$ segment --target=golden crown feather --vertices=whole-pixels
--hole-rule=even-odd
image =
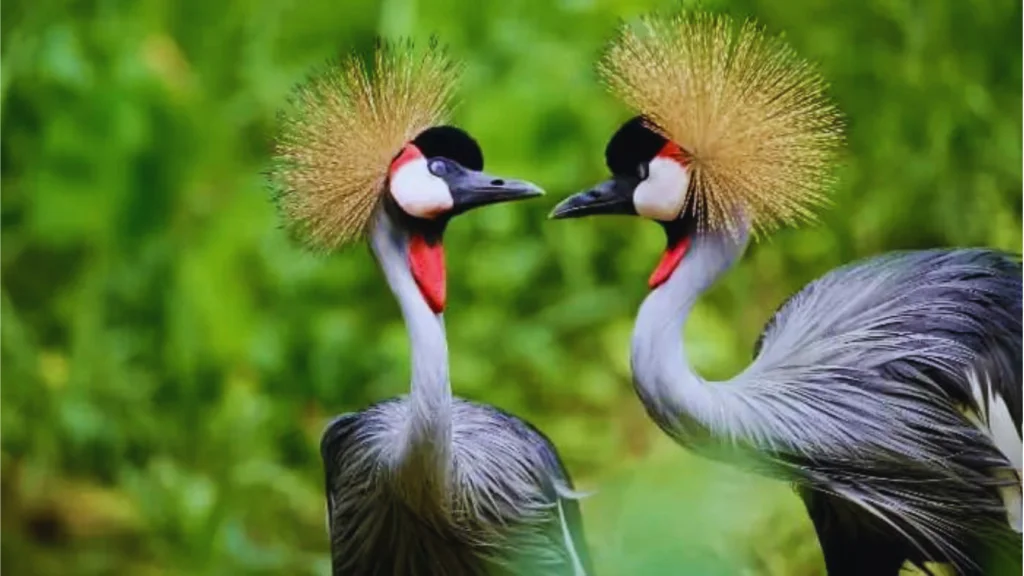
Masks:
[[[354,54],[317,71],[295,89],[288,107],[280,115],[280,132],[275,142],[273,159],[269,175],[279,207],[288,225],[312,248],[323,251],[338,248],[365,235],[386,183],[390,164],[402,147],[426,129],[444,122],[449,112],[460,69],[450,60],[444,47],[434,39],[420,49],[409,39],[392,43],[378,41],[370,68]]]
[[[647,16],[634,26],[624,24],[598,65],[599,75],[613,93],[651,122],[651,127],[680,146],[688,157],[691,176],[688,201],[703,228],[737,230],[742,217],[756,234],[814,218],[814,209],[824,203],[834,182],[832,168],[844,140],[841,114],[827,96],[827,83],[815,68],[797,55],[782,36],[773,37],[751,19],[739,25],[728,16],[699,12],[684,12],[669,16]]]

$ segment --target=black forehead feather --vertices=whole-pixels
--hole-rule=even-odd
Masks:
[[[427,158],[442,157],[452,160],[471,170],[482,170],[484,162],[482,152],[477,142],[463,130],[452,126],[436,126],[424,130],[412,141]]]
[[[635,174],[638,164],[650,162],[667,142],[665,138],[652,130],[645,124],[651,124],[641,116],[636,116],[621,126],[610,139],[605,151],[606,164],[613,174]]]

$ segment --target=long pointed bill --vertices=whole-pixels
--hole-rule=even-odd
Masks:
[[[502,178],[478,171],[465,170],[444,177],[449,187],[453,200],[452,215],[459,214],[475,208],[491,204],[535,197],[543,195],[543,190],[530,182]]]
[[[637,215],[632,200],[632,193],[638,183],[620,176],[601,183],[589,190],[571,196],[565,199],[556,206],[549,216],[553,219],[560,219],[575,218],[593,215]]]

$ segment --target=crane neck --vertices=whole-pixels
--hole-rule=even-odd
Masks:
[[[687,358],[682,330],[691,311],[701,294],[711,287],[720,276],[729,269],[744,250],[747,237],[745,232],[737,238],[727,232],[695,232],[689,236],[690,245],[682,260],[664,283],[653,289],[642,304],[635,324],[631,349],[631,364],[636,390],[649,415],[664,430],[683,444],[692,445],[713,434],[715,420],[728,408],[723,386],[710,385],[694,371]]]
[[[411,346],[411,387],[408,399],[408,418],[399,424],[401,441],[398,449],[395,473],[400,481],[406,477],[414,499],[444,493],[451,467],[452,421],[452,395],[449,378],[449,361],[443,315],[432,310],[416,283],[409,263],[409,246],[412,235],[382,208],[377,210],[370,240],[371,248],[402,311]]]

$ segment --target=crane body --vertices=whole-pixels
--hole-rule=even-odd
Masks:
[[[551,214],[555,219],[607,214],[640,216],[658,223],[666,233],[666,248],[649,281],[650,291],[637,314],[630,354],[634,386],[651,419],[682,446],[794,483],[812,519],[830,576],[896,576],[906,562],[948,564],[961,574],[987,574],[998,568],[1021,572],[1021,496],[1022,280],[1020,258],[987,249],[942,249],[886,254],[838,268],[805,287],[780,308],[760,336],[752,363],[728,382],[707,382],[688,365],[682,329],[699,297],[742,256],[749,238],[809,218],[832,186],[832,168],[843,140],[841,115],[828,97],[826,80],[782,39],[749,21],[738,26],[725,16],[686,12],[680,15],[646,17],[635,27],[625,24],[598,66],[605,83],[637,113],[611,137],[604,154],[612,178],[561,202]]]
[[[571,483],[556,453],[543,435],[518,418],[485,405],[454,398],[452,407],[453,431],[451,479],[433,491],[424,477],[406,470],[396,473],[406,463],[376,459],[371,456],[396,448],[387,425],[409,416],[408,397],[383,401],[359,413],[343,415],[334,421],[324,435],[322,445],[330,511],[330,529],[336,574],[452,574],[456,575],[579,574],[584,572],[582,525],[577,503],[566,489]]]
[[[333,573],[338,576],[399,576],[443,574],[453,576],[580,576],[591,572],[576,494],[553,444],[531,425],[496,408],[455,398],[451,389],[444,317],[447,289],[443,234],[451,218],[481,206],[539,196],[543,191],[529,183],[483,173],[484,156],[477,142],[463,130],[444,123],[458,69],[435,42],[424,51],[409,44],[381,44],[376,49],[372,69],[354,56],[315,75],[296,89],[291,108],[285,111],[271,174],[284,219],[312,249],[332,250],[365,238],[401,310],[411,345],[410,393],[334,419],[321,438]]]
[[[682,446],[794,483],[810,514],[830,576],[896,576],[905,563],[945,563],[961,574],[986,574],[998,569],[1021,573],[1021,258],[987,249],[940,249],[890,253],[849,264],[812,282],[780,307],[757,342],[754,361],[729,381],[706,382],[688,364],[682,330],[697,299],[739,260],[750,237],[809,218],[828,193],[843,135],[843,118],[827,94],[826,80],[788,44],[750,21],[737,26],[728,16],[687,12],[643,17],[637,27],[625,25],[597,67],[607,85],[638,114],[613,133],[604,152],[611,178],[558,204],[551,216],[558,218],[603,214],[639,215],[661,224],[668,244],[648,283],[650,290],[637,315],[630,355],[635,389],[652,420]]]
[[[680,217],[661,221],[668,244],[636,319],[630,355],[635,389],[653,421],[683,446],[795,483],[814,522],[830,575],[897,574],[905,561],[948,563],[963,574],[982,574],[994,557],[1020,567],[1021,529],[1022,276],[1019,258],[989,249],[941,249],[891,253],[844,266],[809,284],[778,309],[758,341],[753,362],[728,382],[706,382],[687,363],[682,328],[699,297],[742,256],[750,229],[741,217],[738,230],[705,230],[685,209]],[[563,201],[552,214],[557,219],[592,214],[639,214],[645,210],[635,191],[643,182],[630,167],[611,180]],[[613,137],[608,153],[662,149],[665,139],[633,119]]]
[[[797,293],[776,313],[759,341],[754,361],[730,382],[705,382],[686,363],[682,327],[699,293],[726,267],[730,256],[717,245],[731,245],[730,238],[696,238],[677,271],[645,300],[637,319],[630,357],[637,391],[653,420],[681,444],[795,482],[815,525],[830,574],[896,574],[905,561],[951,563],[966,572],[983,566],[993,554],[1020,557],[1021,487],[1021,268],[1006,254],[988,250],[935,250],[888,254],[834,270]]]
[[[542,433],[521,419],[493,407],[452,397],[442,315],[433,312],[419,291],[406,259],[408,235],[382,210],[371,233],[372,249],[399,301],[410,333],[413,377],[411,393],[335,419],[324,432],[320,448],[325,467],[334,574],[569,575],[585,574],[589,564],[578,505],[569,476],[552,444]]]

